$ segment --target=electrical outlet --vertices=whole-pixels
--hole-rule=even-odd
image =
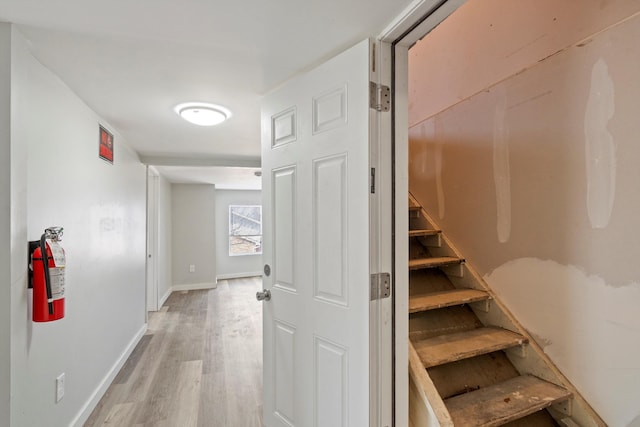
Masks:
[[[191,264],[189,267],[189,271],[190,273],[194,273],[195,271],[195,265]]]
[[[56,403],[61,402],[59,401],[63,398],[65,391],[65,373],[61,373],[56,379]]]

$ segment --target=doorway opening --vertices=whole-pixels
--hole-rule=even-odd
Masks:
[[[398,119],[396,128],[399,177],[406,175],[407,188],[396,187],[398,200],[409,194],[408,204],[396,209],[399,224],[409,212],[408,224],[396,229],[398,240],[410,239],[398,244],[398,275],[408,267],[409,287],[408,311],[397,315],[408,317],[408,332],[418,364],[438,397],[427,401],[440,404],[449,424],[465,424],[469,401],[482,408],[483,415],[473,412],[474,422],[485,423],[485,416],[535,425],[603,423],[568,379],[582,382],[573,367],[577,361],[554,355],[552,360],[538,344],[552,341],[567,352],[577,352],[564,318],[552,320],[539,314],[527,315],[533,298],[547,305],[573,298],[545,291],[545,283],[563,281],[545,276],[546,267],[533,262],[506,275],[502,272],[518,261],[546,259],[561,264],[569,252],[578,259],[577,250],[565,250],[567,212],[573,212],[573,202],[564,202],[571,196],[584,190],[579,183],[584,174],[584,161],[575,164],[565,155],[584,145],[584,123],[589,123],[589,116],[583,114],[591,80],[603,62],[597,62],[606,49],[597,40],[608,40],[609,32],[635,31],[617,22],[627,22],[629,11],[617,10],[618,16],[608,21],[599,10],[576,7],[559,13],[554,4],[524,3],[512,9],[508,0],[489,3],[469,1],[438,28],[397,55]],[[546,405],[501,405],[511,401],[498,399],[496,406],[488,397],[491,391],[511,392],[522,384],[543,392]],[[573,232],[588,235],[592,229],[577,226]],[[450,343],[448,355],[436,342]],[[440,300],[437,307],[427,303],[437,294]],[[410,412],[415,426],[423,425],[414,412]],[[554,206],[552,214],[542,213],[542,207]],[[628,65],[627,57],[619,62],[621,69]],[[532,338],[527,329],[543,333]],[[562,374],[553,362],[565,367]],[[546,234],[558,240],[552,245]],[[433,416],[426,410],[421,419]],[[528,390],[517,394],[529,398]],[[579,102],[574,94],[584,93]],[[560,409],[572,405],[571,412]],[[584,393],[597,394],[585,387]]]
[[[238,230],[231,230],[230,206],[260,206],[262,201],[259,159],[247,166],[158,166],[148,165],[147,242],[147,311],[157,311],[173,291],[215,288],[218,280],[262,275],[260,226],[249,229],[244,225]],[[248,243],[246,255],[240,256],[230,252],[231,233],[244,234],[235,240]]]

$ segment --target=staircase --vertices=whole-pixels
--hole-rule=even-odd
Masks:
[[[413,196],[409,193],[409,314],[410,418],[413,427],[432,426],[434,417],[442,427],[481,426],[607,426],[555,366],[506,308],[498,300],[479,275],[472,269]]]

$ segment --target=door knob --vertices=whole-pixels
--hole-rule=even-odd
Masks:
[[[270,290],[264,289],[263,291],[259,292],[256,293],[256,299],[259,301],[269,301],[271,298],[271,294]]]

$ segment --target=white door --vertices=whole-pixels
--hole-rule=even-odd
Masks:
[[[370,42],[364,41],[316,68],[289,81],[275,92],[266,96],[262,107],[262,148],[264,231],[263,261],[270,267],[270,274],[263,276],[264,288],[270,292],[270,300],[264,302],[264,424],[269,427],[293,426],[300,427],[365,427],[370,425],[370,306],[369,257],[370,253],[369,86]]]

